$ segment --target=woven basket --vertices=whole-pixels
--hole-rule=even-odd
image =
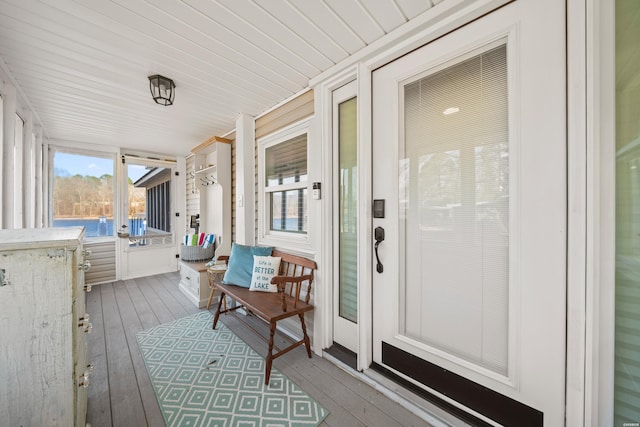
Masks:
[[[212,245],[207,248],[203,248],[200,246],[186,246],[182,243],[180,252],[181,254],[181,259],[184,261],[203,261],[212,259],[214,252],[214,246]]]

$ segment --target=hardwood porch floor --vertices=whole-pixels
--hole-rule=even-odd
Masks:
[[[93,427],[116,426],[136,427],[141,426],[159,427],[165,425],[135,337],[135,333],[200,311],[178,290],[179,273],[170,273],[94,286],[93,291],[87,294],[87,308],[94,330],[88,337],[89,361],[95,365],[88,392],[88,408],[87,421]],[[309,360],[303,348],[299,348],[274,361],[274,366],[330,411],[322,426],[427,426],[427,423],[371,387],[348,374],[330,362],[315,355]],[[252,316],[232,315],[220,317],[226,325],[260,354],[266,354],[267,343],[257,335],[268,336],[268,325]],[[276,334],[281,341],[287,339]]]

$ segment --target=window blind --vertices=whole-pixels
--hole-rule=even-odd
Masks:
[[[265,150],[265,186],[271,186],[296,182],[306,182],[307,178],[307,134],[304,133],[289,140],[270,147]]]
[[[358,178],[357,143],[357,99],[353,98],[338,105],[339,111],[339,218],[339,315],[357,324],[357,289],[358,275],[357,236],[358,214],[357,210],[358,198]]]
[[[503,374],[507,372],[508,348],[509,239],[509,178],[507,64],[506,47],[501,45],[426,76],[405,86],[404,94],[405,128],[404,154],[400,166],[400,214],[405,253],[404,294],[404,310],[400,320],[405,334],[429,345]]]

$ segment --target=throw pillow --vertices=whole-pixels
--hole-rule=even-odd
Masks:
[[[251,283],[253,264],[253,255],[264,256],[270,256],[272,252],[272,247],[247,246],[233,243],[232,244],[227,270],[221,283],[227,284],[231,284],[249,288]]]
[[[250,291],[275,292],[279,291],[277,285],[271,284],[271,280],[274,276],[278,275],[281,258],[279,257],[263,256],[254,256],[253,271],[250,287]]]

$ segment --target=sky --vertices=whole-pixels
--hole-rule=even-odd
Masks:
[[[99,177],[105,174],[114,175],[113,158],[105,158],[66,153],[62,152],[55,152],[54,163],[54,168],[58,170],[63,170],[72,176],[78,174],[85,176],[92,176]],[[129,165],[129,176],[134,182],[147,172],[144,166],[136,165]]]

